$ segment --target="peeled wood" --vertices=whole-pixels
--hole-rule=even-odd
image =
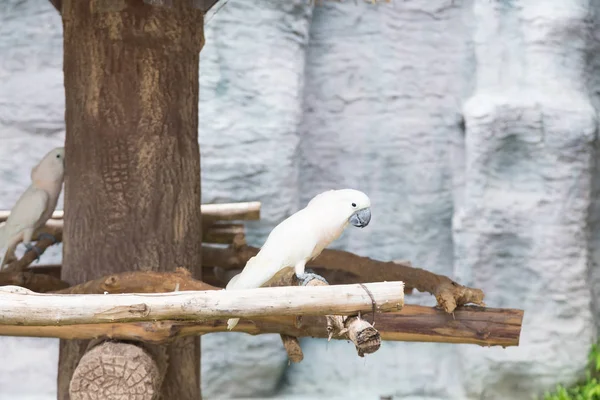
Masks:
[[[92,323],[141,321],[175,319],[195,320],[213,318],[232,318],[239,317],[252,318],[270,315],[315,315],[330,314],[349,315],[372,310],[372,299],[360,285],[338,285],[323,287],[277,287],[230,291],[192,291],[168,293],[99,295],[95,294],[67,295],[60,294],[18,293],[10,293],[16,286],[7,286],[0,288],[0,308],[1,324],[14,325],[70,325]],[[388,311],[401,309],[404,299],[402,282],[382,282],[365,285],[372,294],[378,311]]]
[[[201,204],[201,212],[204,218],[216,221],[252,220],[259,220],[260,216],[261,202],[256,201],[252,202],[227,203],[217,204]],[[52,215],[51,219],[58,220],[62,220],[64,217],[64,210],[57,210]],[[10,214],[10,210],[0,210],[0,222],[4,222]]]
[[[512,309],[494,309],[471,306],[458,307],[452,315],[436,308],[412,305],[405,305],[401,311],[376,314],[375,325],[383,341],[432,342],[462,344],[475,344],[483,346],[501,346],[505,347],[518,346],[524,311]],[[151,322],[105,323],[56,326],[34,326],[0,325],[0,335],[10,336],[51,337],[65,339],[81,339],[108,338],[122,340],[136,340],[152,343],[164,343],[180,337],[219,332],[229,332],[226,327],[227,319],[200,321],[176,321],[170,320]],[[243,332],[254,335],[278,333],[296,337],[306,337],[327,338],[329,334],[325,317],[306,316],[302,318],[302,325],[298,328],[295,316],[274,316],[240,320],[234,332]],[[346,337],[334,336],[334,339],[346,340]]]

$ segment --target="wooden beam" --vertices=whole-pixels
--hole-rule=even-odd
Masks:
[[[377,314],[375,323],[383,340],[459,343],[472,343],[486,346],[490,345],[513,346],[518,345],[523,315],[522,310],[496,309],[464,306],[457,308],[452,315],[435,308],[405,305],[401,312]],[[0,335],[55,337],[66,339],[88,339],[92,337],[145,340],[152,342],[167,341],[181,335],[192,335],[225,331],[225,320],[219,321],[212,320],[203,322],[175,321],[159,321],[154,323],[100,324],[89,325],[20,327],[0,325]],[[189,271],[181,268],[172,273],[142,272],[128,272],[111,275],[58,291],[58,293],[120,293],[135,292],[139,293],[170,292],[177,290],[220,290],[218,288],[192,278]],[[256,318],[251,321],[242,319],[235,330],[252,334],[271,333],[280,333],[287,337],[287,345],[297,344],[295,337],[310,336],[328,338],[331,334],[329,317],[303,317],[300,326],[295,317],[278,317]],[[283,271],[266,284],[272,286],[287,284],[292,273]],[[333,334],[334,339],[347,339],[344,335]],[[346,319],[345,326],[357,321]],[[59,272],[59,267],[49,272]],[[302,359],[300,351],[296,360]],[[313,279],[312,283],[321,283]]]
[[[0,324],[9,325],[71,325],[110,322],[125,322],[175,319],[190,320],[243,317],[250,318],[273,315],[323,315],[327,314],[350,315],[375,309],[382,312],[402,309],[404,298],[402,282],[381,282],[361,285],[343,285],[312,287],[275,287],[229,291],[219,290],[140,294],[41,294],[16,286],[8,286],[0,287]]]
[[[483,346],[500,346],[505,347],[518,346],[524,311],[511,309],[495,309],[472,306],[464,306],[457,308],[452,315],[436,308],[412,305],[405,305],[401,311],[376,314],[375,325],[384,341],[430,342],[462,344],[475,344]],[[218,319],[197,322],[168,320],[151,322],[107,323],[54,326],[34,326],[0,325],[0,335],[9,336],[47,337],[66,339],[81,339],[108,338],[122,340],[135,340],[153,343],[161,343],[168,342],[178,337],[198,335],[219,332],[229,332],[226,328],[227,319]],[[236,327],[235,332],[242,332],[254,335],[278,333],[298,337],[328,338],[327,323],[325,317],[303,316],[301,327],[297,326],[295,316],[282,316],[253,318],[252,321],[242,318]],[[348,340],[346,337],[334,337],[334,339]]]
[[[201,212],[203,215],[203,219],[211,219],[215,221],[228,221],[251,220],[259,220],[260,218],[261,202],[255,201],[250,202],[227,203],[215,204],[201,204]],[[57,210],[52,215],[51,219],[58,220],[62,220],[64,217],[64,210]],[[10,210],[0,210],[0,222],[4,222],[10,214]]]

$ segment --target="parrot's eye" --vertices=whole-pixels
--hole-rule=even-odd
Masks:
[[[60,158],[60,155],[58,154],[57,153],[56,158]]]
[[[354,209],[357,205],[356,204],[356,203],[353,203],[351,204]]]

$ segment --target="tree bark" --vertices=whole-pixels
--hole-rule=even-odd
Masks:
[[[204,43],[202,11],[192,7],[192,0],[174,2],[171,8],[155,7],[138,0],[123,0],[120,7],[102,7],[103,1],[64,0],[62,6],[64,41],[64,79],[66,99],[66,142],[65,217],[62,279],[75,285],[109,274],[135,270],[172,271],[177,267],[188,268],[196,279],[201,279],[200,158],[198,140],[198,79],[199,53]],[[200,398],[200,343],[198,338],[182,338],[165,348],[168,364],[160,395],[165,399],[196,400]],[[58,399],[69,400],[69,383],[74,371],[87,348],[87,342],[62,340],[60,350],[58,385]]]

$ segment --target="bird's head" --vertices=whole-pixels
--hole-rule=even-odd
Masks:
[[[65,164],[65,154],[64,147],[57,147],[48,152],[36,166],[31,170],[31,177],[32,181],[62,181],[64,176]]]
[[[349,223],[356,227],[363,228],[367,226],[371,219],[371,203],[369,197],[364,193],[360,191],[352,189],[342,189],[338,190],[332,190],[324,192],[316,196],[309,202],[309,206],[318,204],[327,205],[328,212],[339,216],[343,219],[345,223]]]

